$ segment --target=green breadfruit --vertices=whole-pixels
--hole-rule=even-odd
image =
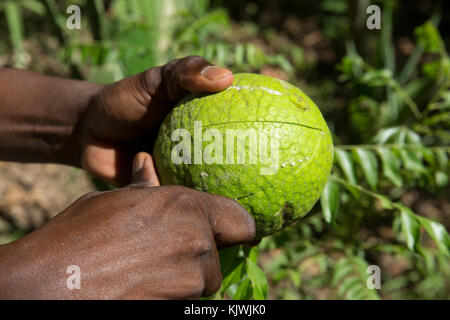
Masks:
[[[236,199],[255,219],[259,238],[283,229],[305,215],[317,201],[326,184],[332,166],[333,146],[331,135],[326,123],[315,103],[298,88],[282,80],[255,74],[235,74],[233,84],[225,90],[216,94],[194,95],[188,96],[173,109],[161,126],[153,153],[158,174],[162,184],[177,184]]]

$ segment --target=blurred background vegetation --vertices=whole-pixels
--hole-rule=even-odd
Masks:
[[[332,176],[319,202],[307,216],[293,227],[266,239],[256,249],[234,248],[221,253],[224,282],[222,290],[213,298],[302,299],[450,299],[450,210],[449,191],[450,59],[447,52],[450,26],[450,3],[443,0],[398,1],[334,0],[309,1],[267,0],[244,1],[196,0],[87,0],[71,1],[0,0],[0,65],[28,69],[47,74],[76,78],[102,83],[109,83],[178,57],[200,55],[216,64],[228,67],[235,72],[255,72],[286,80],[302,88],[319,106],[332,132],[336,148]],[[19,228],[0,205],[0,217],[3,221],[2,242],[10,241],[32,230]],[[81,30],[70,30],[66,27],[67,7],[75,3],[81,7]],[[381,30],[366,29],[367,7],[375,3],[381,7]],[[381,269],[381,290],[366,287],[368,265],[378,265]]]

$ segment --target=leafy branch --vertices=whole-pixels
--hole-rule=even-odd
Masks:
[[[443,225],[433,220],[420,216],[404,205],[398,202],[394,202],[384,195],[371,191],[356,184],[353,184],[345,180],[335,176],[330,178],[331,181],[339,184],[350,190],[356,190],[376,199],[378,199],[382,205],[384,209],[393,210],[401,215],[401,221],[402,233],[408,248],[420,254],[420,235],[421,233],[420,228],[422,227],[435,242],[440,252],[446,255],[450,255],[450,236]],[[333,196],[333,197],[327,196],[335,201],[339,201],[339,196]],[[333,208],[337,207],[339,205],[333,204],[329,204],[328,207]],[[334,188],[332,192],[337,193],[339,192],[339,188]],[[328,216],[330,213],[324,213],[324,216]],[[338,212],[331,212],[332,214],[336,214]]]

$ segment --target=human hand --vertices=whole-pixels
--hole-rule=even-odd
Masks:
[[[220,288],[222,278],[217,249],[223,247],[249,242],[255,237],[255,226],[253,218],[234,200],[224,197],[210,194],[179,186],[159,186],[151,158],[147,153],[141,153],[136,156],[133,166],[133,183],[125,188],[104,192],[93,192],[82,197],[39,229],[13,243],[1,246],[0,264],[4,278],[0,275],[0,298],[27,299],[184,299],[211,295]],[[81,273],[81,289],[69,290],[66,286],[68,275],[65,270],[71,265],[79,266]]]
[[[110,85],[105,86],[91,101],[81,122],[82,158],[82,167],[91,173],[115,185],[124,185],[130,182],[131,163],[134,155],[152,144],[161,123],[172,108],[186,93],[214,92],[224,90],[233,83],[233,77],[231,71],[214,66],[199,56],[191,56],[181,59],[174,60],[163,66],[151,68],[140,74],[129,77]]]

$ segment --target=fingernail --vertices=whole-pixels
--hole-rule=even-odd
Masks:
[[[221,79],[226,77],[230,75],[231,73],[231,71],[226,69],[215,66],[208,66],[201,71],[201,74],[208,79],[213,81]]]

